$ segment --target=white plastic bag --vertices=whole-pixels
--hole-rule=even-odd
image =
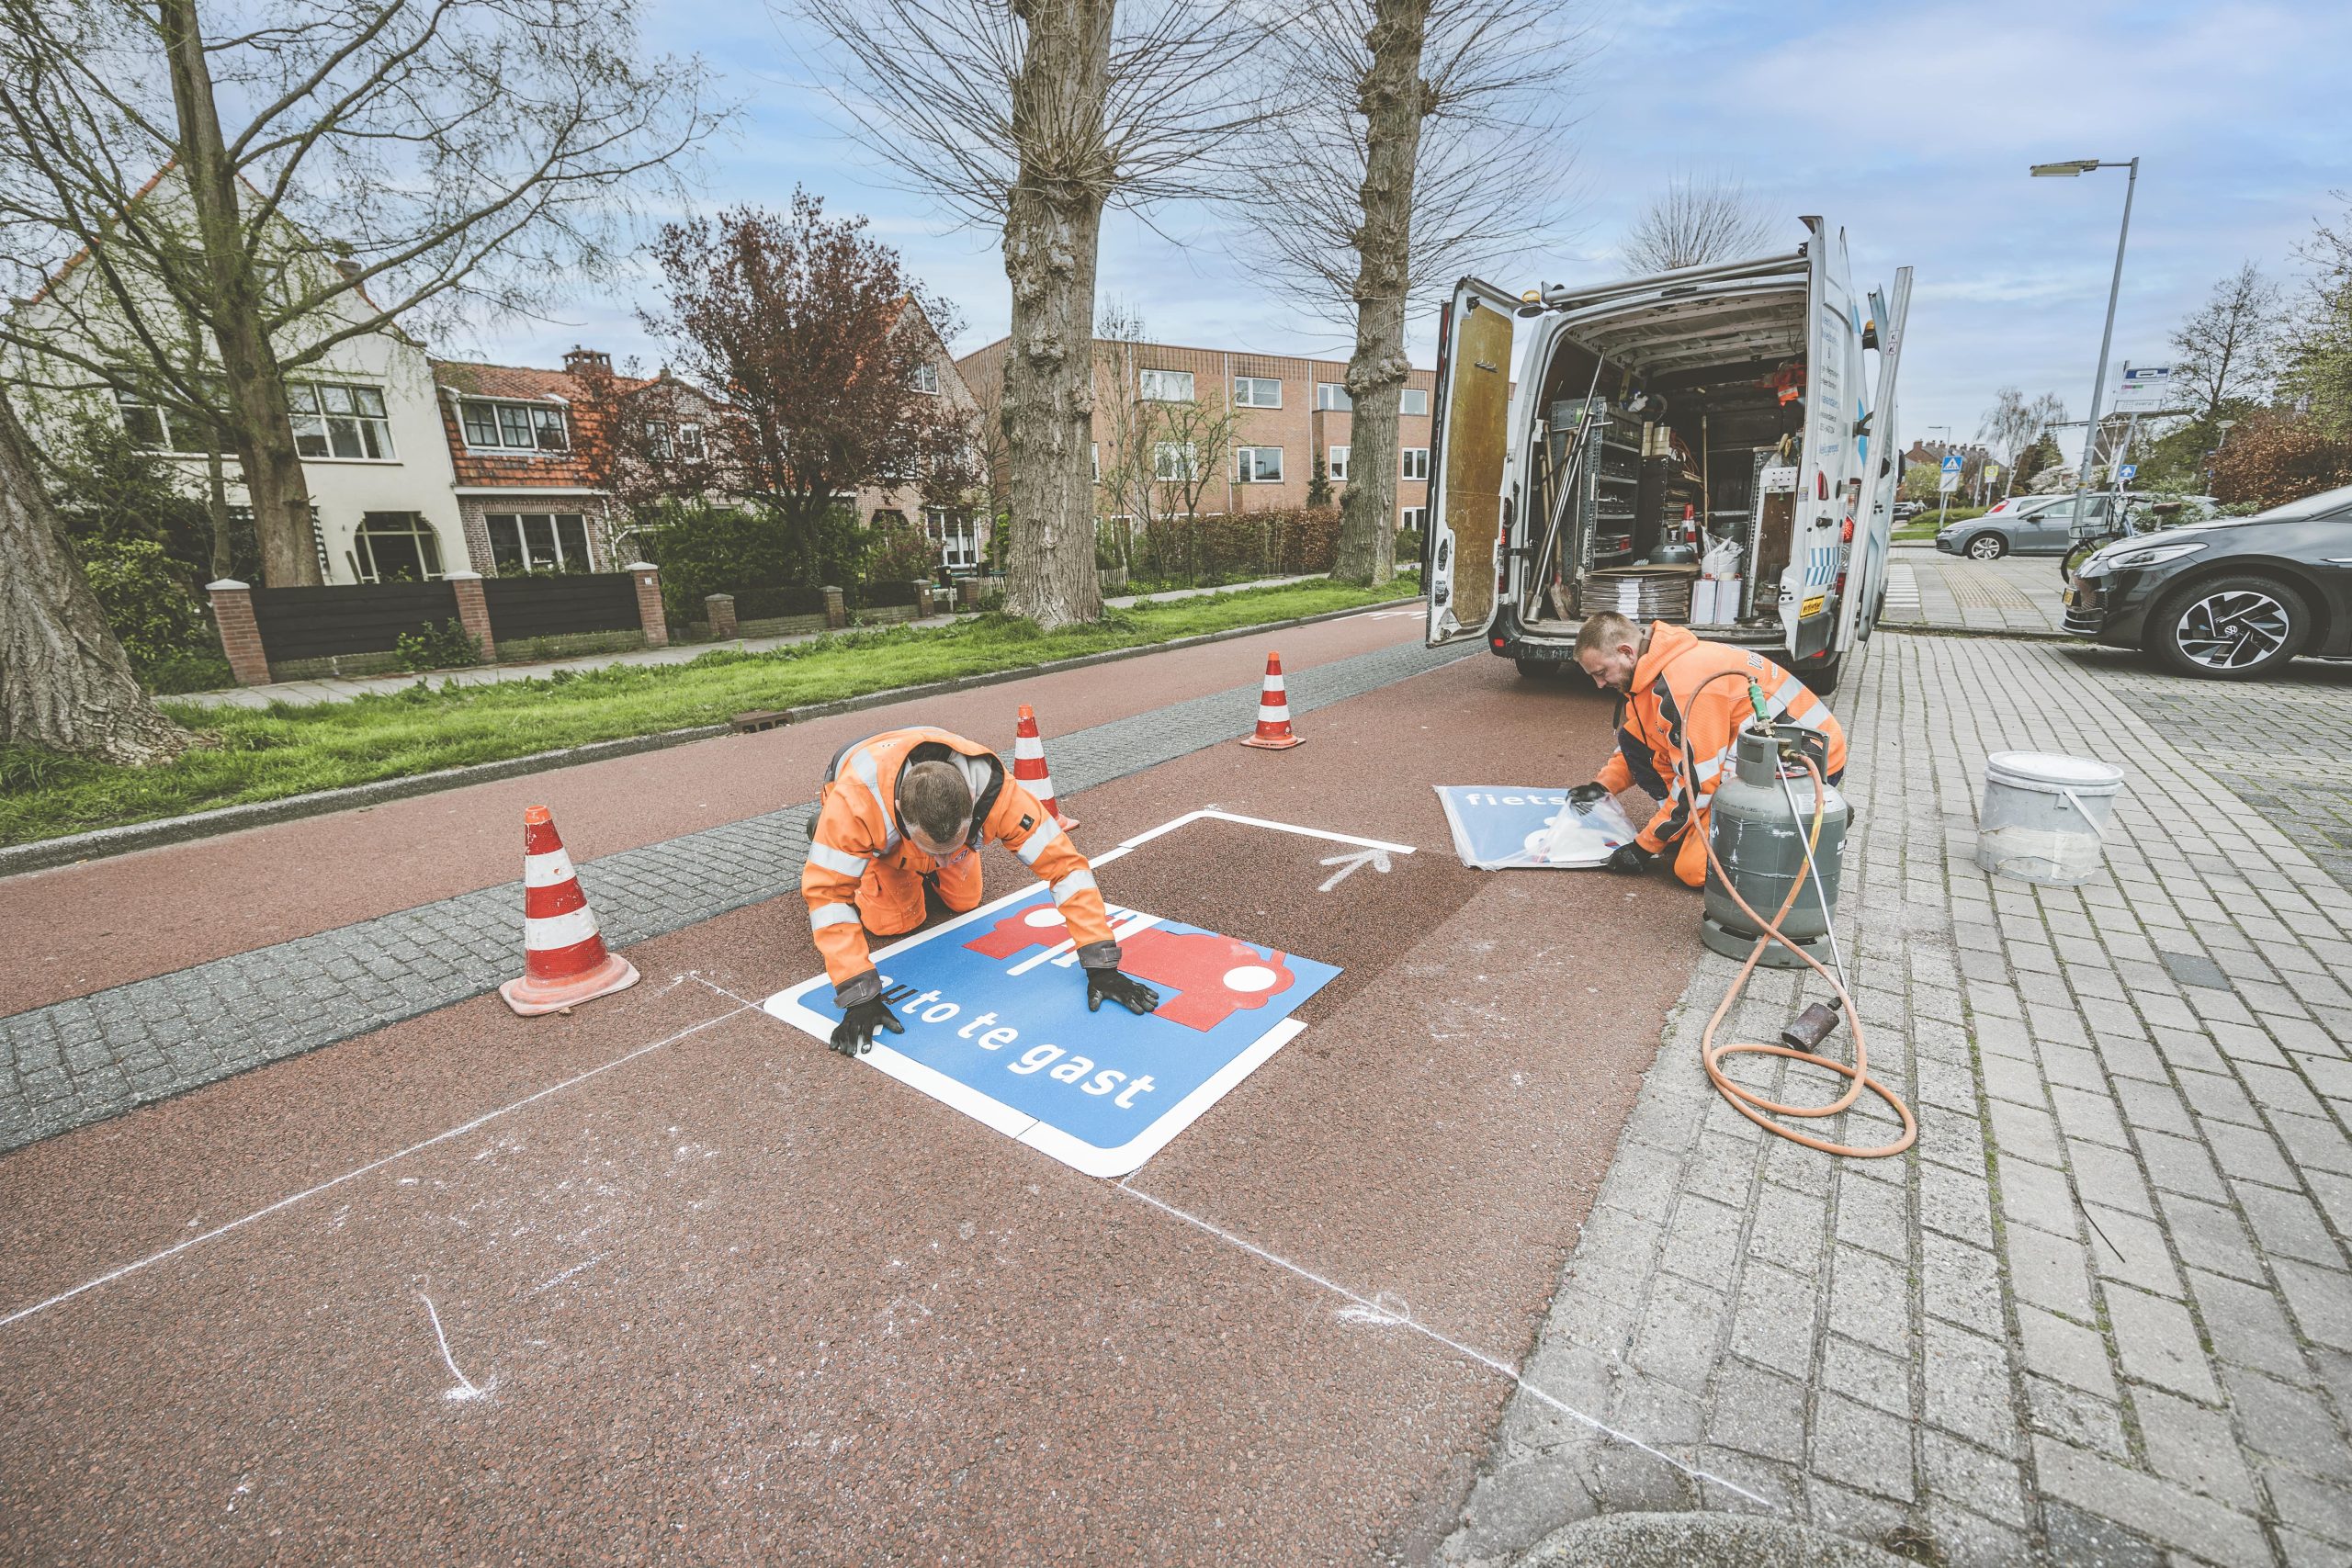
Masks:
[[[1708,579],[1735,579],[1738,576],[1742,547],[1735,538],[1722,538],[1711,545],[1702,558],[1702,576]]]
[[[1570,801],[1546,827],[1529,836],[1526,846],[1534,864],[1569,868],[1597,867],[1605,863],[1619,848],[1634,840],[1638,829],[1613,797],[1605,797],[1586,807]]]

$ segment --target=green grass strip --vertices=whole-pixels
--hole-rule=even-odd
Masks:
[[[991,614],[945,628],[904,627],[842,633],[761,653],[717,649],[686,664],[612,666],[480,686],[426,683],[334,703],[248,709],[162,702],[161,707],[207,742],[170,764],[135,770],[17,747],[0,748],[0,845],[523,756],[545,750],[718,722],[749,709],[792,707],[1383,603],[1419,592],[1411,578],[1370,591],[1321,581],[1140,605],[1092,624],[1045,634],[1030,623]]]

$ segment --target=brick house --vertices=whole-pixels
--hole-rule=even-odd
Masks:
[[[1345,488],[1350,470],[1351,409],[1344,388],[1345,362],[1153,344],[1115,345],[1098,339],[1098,389],[1093,433],[1098,480],[1116,438],[1113,400],[1136,396],[1149,400],[1190,400],[1205,388],[1223,387],[1235,411],[1233,447],[1202,498],[1202,510],[1211,514],[1305,506],[1317,457],[1324,457],[1335,502]],[[1400,422],[1399,526],[1425,526],[1433,371],[1415,367],[1408,375]],[[983,389],[1000,385],[1007,341],[1001,338],[956,361],[967,383]],[[1113,386],[1130,354],[1137,368],[1138,387]]]

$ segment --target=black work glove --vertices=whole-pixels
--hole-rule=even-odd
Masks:
[[[1569,791],[1567,798],[1571,805],[1579,808],[1588,808],[1611,796],[1611,792],[1603,784],[1598,782],[1591,782],[1576,786]]]
[[[1098,1011],[1102,1001],[1108,999],[1139,1015],[1154,1012],[1161,999],[1156,991],[1113,967],[1086,969],[1089,1012]]]
[[[833,1029],[830,1041],[831,1049],[845,1055],[854,1055],[870,1051],[876,1032],[884,1028],[895,1034],[904,1034],[904,1029],[887,1003],[877,997],[850,1005],[845,1010],[842,1021]]]
[[[1614,873],[1637,874],[1646,872],[1656,859],[1655,854],[1636,842],[1630,842],[1618,848],[1605,863],[1605,869]]]

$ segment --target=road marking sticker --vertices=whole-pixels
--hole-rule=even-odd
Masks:
[[[1125,972],[1161,991],[1159,1010],[1141,1017],[1112,1005],[1090,1013],[1072,940],[1044,886],[1029,886],[873,953],[873,958],[905,1033],[881,1039],[859,1060],[988,1126],[1091,1176],[1113,1178],[1135,1171],[1305,1027],[1289,1014],[1340,972],[1329,964],[1120,906],[1108,907]],[[1188,823],[1210,818],[1356,846],[1348,860],[1413,852],[1413,847],[1204,808],[1136,836],[1091,860],[1099,867]],[[821,973],[767,999],[766,1012],[823,1042],[838,1022],[830,981]]]
[[[1339,866],[1339,870],[1318,886],[1317,892],[1329,893],[1351,874],[1369,862],[1377,873],[1386,874],[1392,870],[1387,852],[1378,849],[1367,849],[1353,853],[1323,858],[1320,863],[1327,866]]]

